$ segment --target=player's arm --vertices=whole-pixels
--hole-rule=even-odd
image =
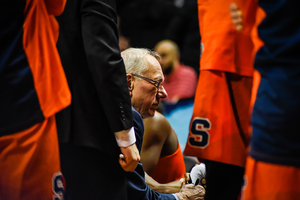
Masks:
[[[143,143],[141,153],[141,161],[143,165],[145,172],[149,174],[151,176],[157,164],[159,159],[165,142],[168,136],[169,132],[164,120],[165,118],[161,117],[159,113],[155,113],[155,117],[151,118],[144,119],[145,130],[144,135]]]
[[[185,184],[183,180],[174,181],[169,183],[163,184],[161,184],[157,182],[148,175],[145,172],[145,181],[149,187],[153,190],[163,193],[175,194],[178,198],[180,200],[184,200],[188,199],[191,200],[204,199],[205,191],[205,190],[202,186],[198,185],[190,184]]]
[[[145,181],[146,183],[151,189],[161,193],[175,193],[179,192],[181,188],[184,181],[183,179],[176,181],[170,182],[165,184],[161,184],[156,181],[150,176],[146,173],[145,174]]]

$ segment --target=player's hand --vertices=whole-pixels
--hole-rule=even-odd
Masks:
[[[231,3],[229,7],[230,11],[230,15],[232,20],[232,22],[235,26],[235,28],[237,31],[241,31],[243,28],[243,23],[242,12],[235,3]]]
[[[190,173],[185,173],[184,175],[185,179],[185,183],[188,184],[190,181],[191,183]]]
[[[128,171],[133,172],[137,166],[139,161],[140,161],[140,157],[139,152],[137,148],[135,143],[130,146],[126,147],[120,147],[122,154],[120,154],[119,162],[122,168],[126,171]]]

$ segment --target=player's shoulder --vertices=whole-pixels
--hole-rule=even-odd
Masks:
[[[155,112],[155,114],[153,118],[155,120],[155,124],[156,123],[160,126],[167,127],[171,127],[170,124],[165,116],[159,112]]]
[[[166,133],[170,131],[172,129],[170,124],[166,118],[165,116],[158,112],[155,112],[155,113],[154,117],[145,119],[144,120],[145,127],[149,130],[150,128],[152,133],[158,133],[156,134]]]

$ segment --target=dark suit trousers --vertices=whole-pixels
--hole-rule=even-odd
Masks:
[[[75,146],[71,144],[60,144],[61,160],[62,173],[63,173],[66,183],[66,187],[65,200],[127,200],[126,179],[125,172],[118,163],[118,158],[114,158],[93,148],[81,146]]]

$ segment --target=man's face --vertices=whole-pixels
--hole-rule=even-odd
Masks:
[[[176,59],[176,52],[175,52],[173,47],[168,43],[162,43],[155,47],[155,50],[161,57],[160,63],[162,68],[163,73],[166,74],[166,72],[170,71],[171,68],[173,68],[175,59]]]
[[[142,118],[154,117],[155,111],[158,107],[160,99],[160,98],[164,98],[168,96],[165,90],[162,85],[158,90],[156,87],[152,82],[144,79],[133,76],[131,77],[133,83],[131,91],[131,98],[133,107],[141,114]],[[148,69],[145,73],[141,74],[143,76],[147,78],[152,79],[156,81],[163,81],[164,77],[159,63],[155,57],[148,55],[144,58],[148,64]]]

